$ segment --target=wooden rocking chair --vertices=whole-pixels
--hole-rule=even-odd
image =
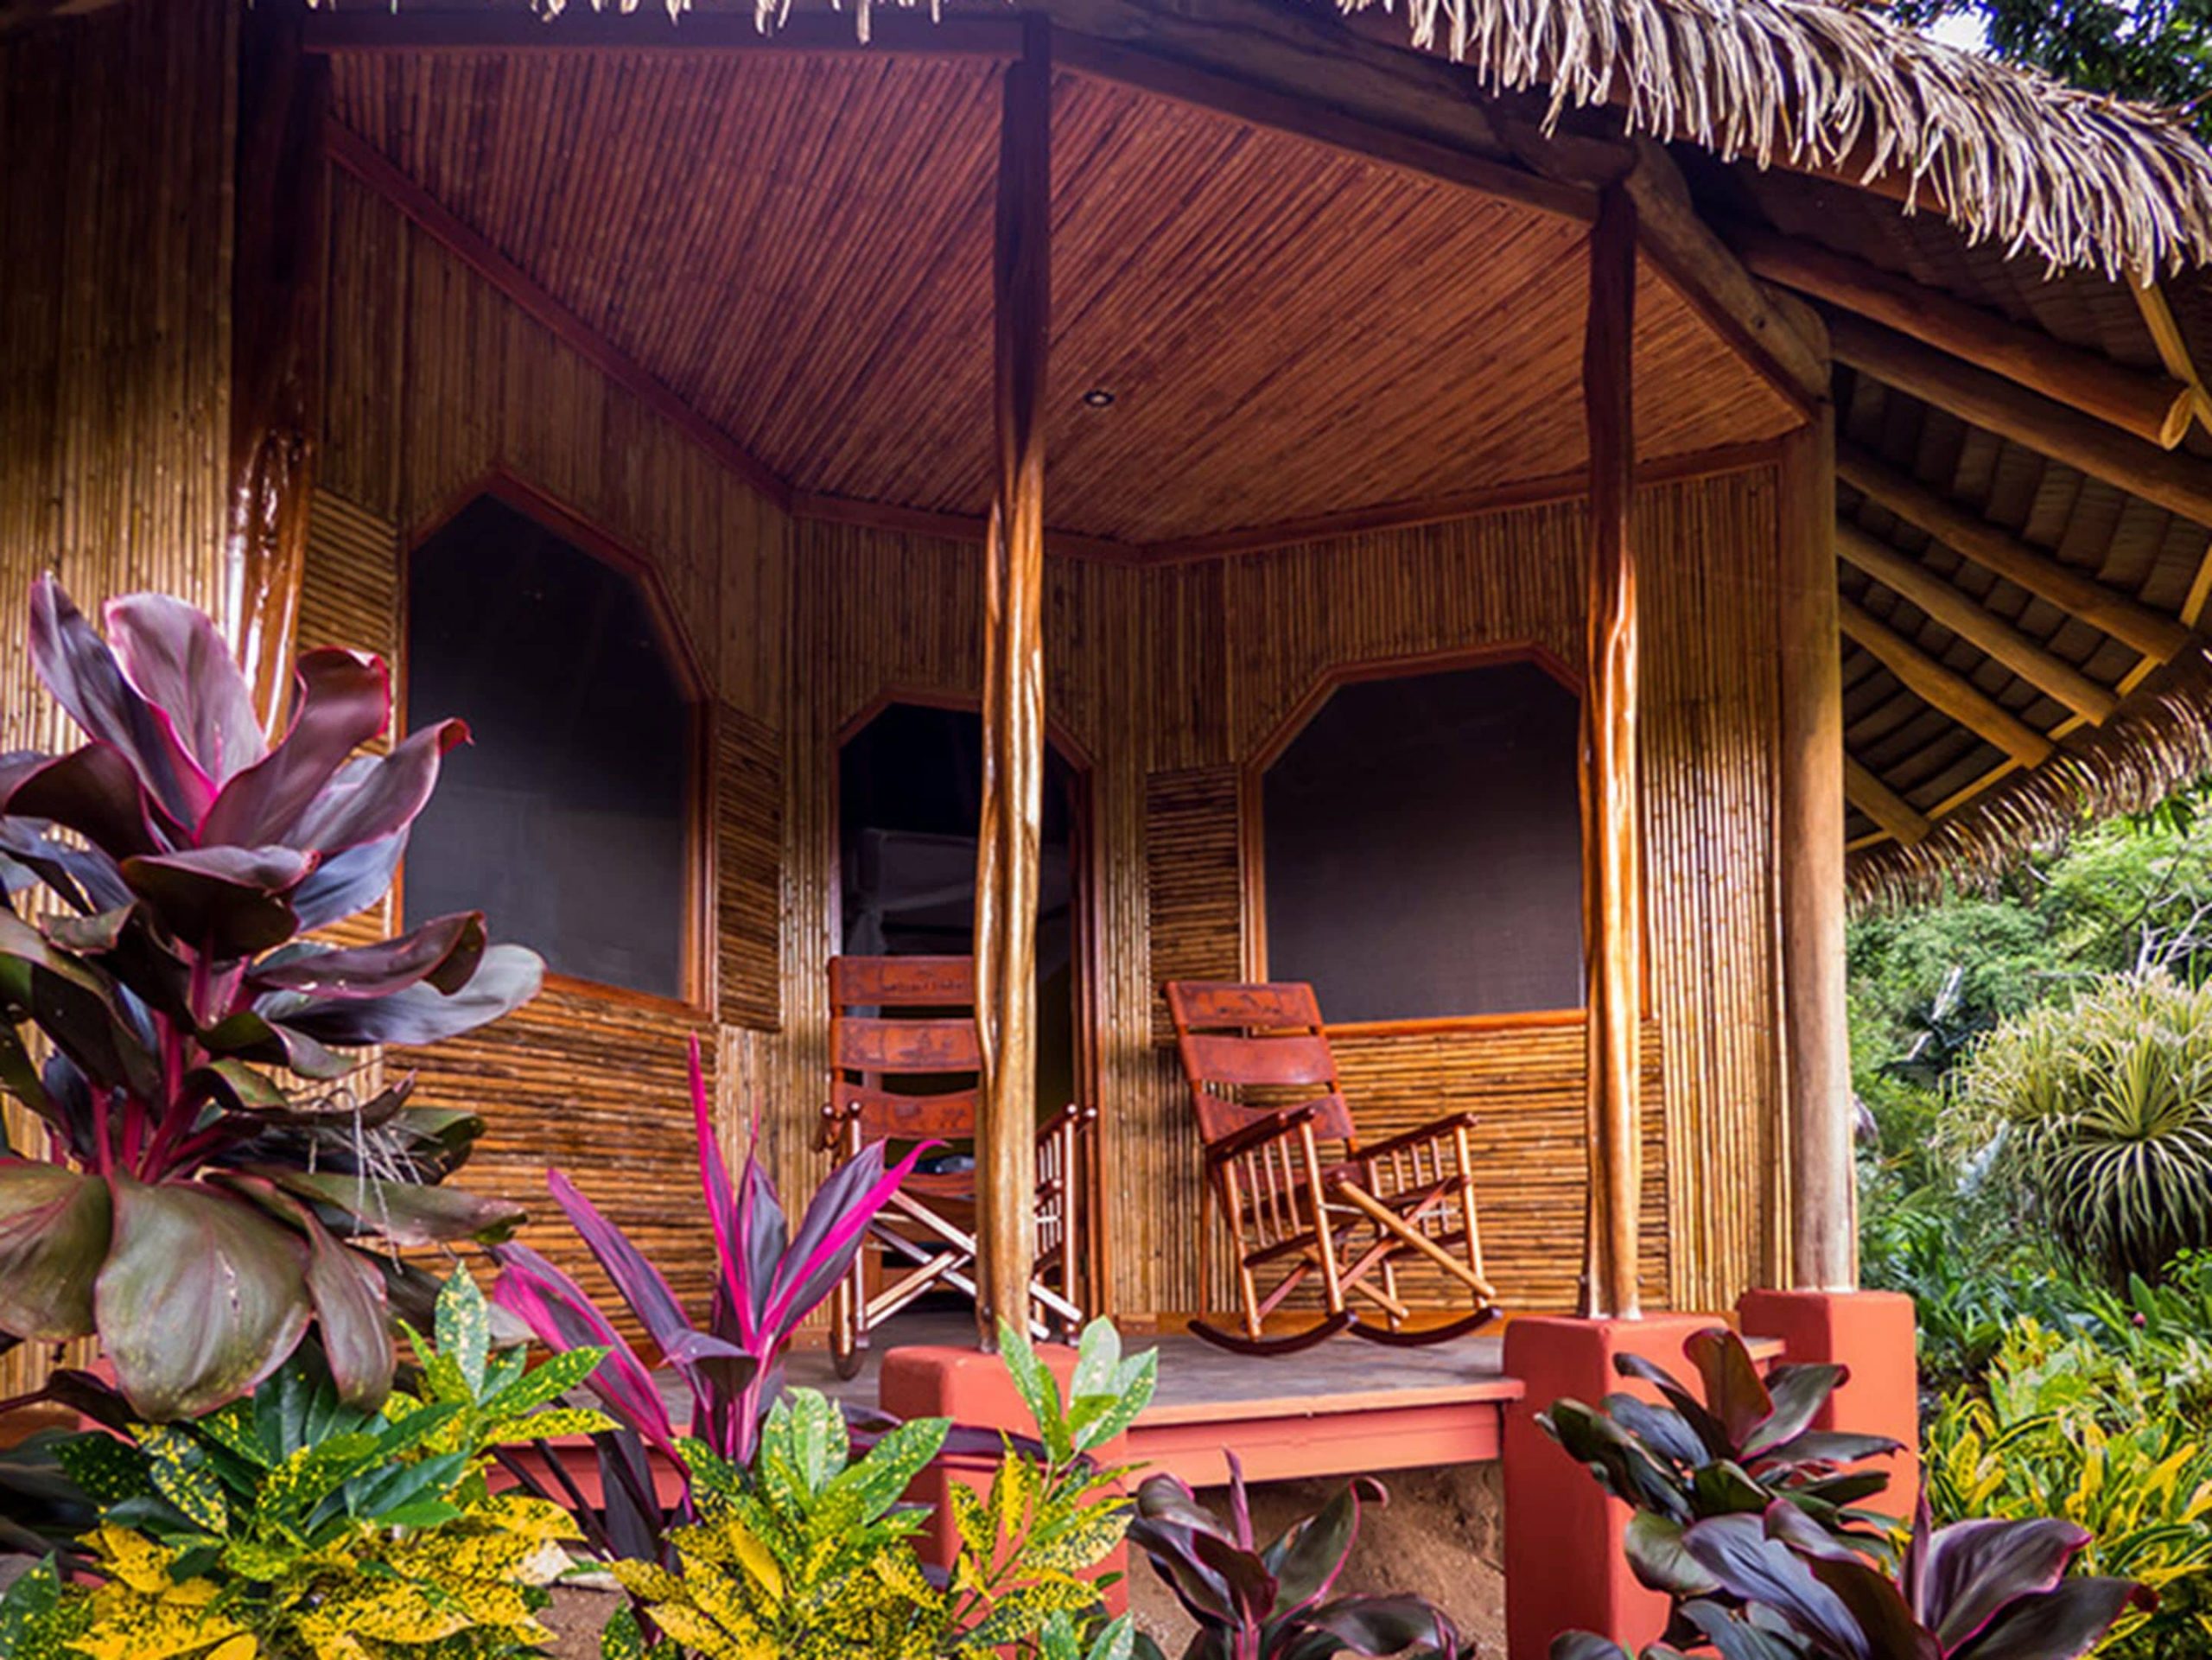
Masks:
[[[838,957],[830,963],[832,1091],[820,1144],[840,1166],[872,1139],[900,1144],[937,1139],[949,1147],[910,1175],[871,1224],[849,1275],[832,1297],[831,1351],[840,1377],[855,1376],[871,1330],[930,1290],[944,1286],[976,1296],[976,1179],[972,1159],[980,1069],[971,957]],[[1038,1129],[1032,1337],[1075,1334],[1084,1318],[1078,1294],[1077,1210],[1085,1152],[1096,1110],[1070,1104]]]
[[[1494,1289],[1483,1275],[1468,1130],[1475,1116],[1461,1111],[1379,1142],[1359,1142],[1311,985],[1171,982],[1165,988],[1204,1148],[1208,1190],[1233,1242],[1245,1330],[1239,1334],[1193,1320],[1191,1330],[1220,1346],[1245,1354],[1293,1353],[1346,1330],[1380,1343],[1435,1344],[1468,1333],[1498,1316]],[[1436,1268],[1473,1303],[1473,1313],[1446,1324],[1417,1326],[1399,1293],[1397,1268],[1415,1259]],[[1263,1323],[1294,1291],[1318,1275],[1324,1313],[1306,1330],[1269,1338]],[[1351,1312],[1355,1295],[1382,1311],[1380,1325]]]

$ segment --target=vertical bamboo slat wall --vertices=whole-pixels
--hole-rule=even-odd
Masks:
[[[23,30],[0,40],[0,224],[6,227],[7,264],[0,291],[0,748],[68,747],[78,735],[36,685],[26,654],[21,595],[37,571],[55,568],[88,613],[116,592],[161,588],[219,613],[229,372],[230,171],[234,112],[232,9],[219,0],[168,0],[168,4],[122,6],[60,27]],[[20,1350],[0,1358],[0,1398],[29,1387],[44,1369],[44,1355]],[[10,1135],[27,1128],[10,1108]]]
[[[707,981],[691,1006],[560,985],[498,1027],[423,1053],[394,1051],[390,1065],[418,1070],[418,1098],[485,1110],[493,1127],[465,1181],[521,1200],[547,1219],[543,1167],[559,1164],[645,1246],[662,1252],[680,1294],[704,1298],[711,1256],[691,1177],[693,1135],[683,1072],[685,1040],[696,1036],[719,1092],[723,1135],[741,1138],[758,1033],[779,1023],[784,639],[787,613],[781,514],[725,467],[631,397],[349,175],[333,172],[325,448],[302,619],[351,627],[354,643],[391,651],[401,645],[397,553],[498,472],[543,493],[651,564],[709,694],[702,827],[712,849]],[[372,593],[354,550],[381,536],[394,551],[388,588]],[[543,1219],[530,1237],[570,1266],[582,1266],[564,1227]],[[410,725],[443,712],[415,709]]]

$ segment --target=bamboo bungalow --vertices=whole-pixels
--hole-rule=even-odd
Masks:
[[[157,585],[215,611],[270,697],[296,643],[373,647],[397,664],[413,720],[462,712],[479,731],[409,855],[404,906],[489,891],[494,930],[540,947],[556,975],[534,1006],[423,1063],[422,1092],[493,1116],[473,1185],[534,1199],[557,1164],[699,1295],[709,1250],[691,1206],[683,1041],[699,1039],[732,1131],[754,1113],[787,1191],[819,1181],[833,957],[973,951],[978,962],[980,1302],[1010,1310],[1029,1276],[1030,1128],[1062,1099],[1096,1108],[1074,1255],[1083,1301],[1142,1332],[1236,1307],[1161,989],[1167,981],[1311,982],[1362,1130],[1380,1135],[1467,1110],[1488,1279],[1516,1320],[1484,1388],[1351,1402],[1373,1433],[1280,1454],[1279,1472],[1504,1454],[1526,1493],[1559,1479],[1513,1397],[1604,1387],[1612,1349],[1679,1344],[1677,1310],[1731,1310],[1797,1353],[1858,1358],[1855,1412],[1910,1421],[1910,1320],[1856,1285],[1841,943],[1845,910],[1985,870],[2089,811],[2143,802],[2212,759],[2212,671],[2196,630],[2211,594],[2212,165],[2176,121],[2005,69],[1821,0],[1326,7],[1293,0],[1056,0],[840,15],[421,0],[304,11],[284,0],[7,0],[0,5],[0,185],[10,258],[0,320],[0,551],[10,593],[50,565],[83,597]],[[1551,1523],[1512,1499],[1509,1553],[1599,1558],[1563,1489]],[[0,631],[8,743],[43,741],[18,628]],[[1319,1363],[1250,1362],[1309,1433]],[[1633,1587],[1601,1581],[1564,1612],[1633,1624]],[[1514,1578],[1516,1653],[1560,1605]],[[1236,1408],[1179,1421],[1216,1459],[1251,1390]],[[1449,1276],[1409,1269],[1400,1300],[1443,1308]],[[1390,1354],[1340,1343],[1385,1384]]]

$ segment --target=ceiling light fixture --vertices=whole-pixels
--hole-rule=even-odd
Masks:
[[[1116,401],[1116,393],[1103,386],[1090,388],[1083,394],[1081,401],[1085,406],[1096,410],[1103,410],[1111,406]]]

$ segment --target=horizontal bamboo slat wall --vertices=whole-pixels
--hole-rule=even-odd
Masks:
[[[647,564],[705,685],[711,756],[701,819],[712,843],[709,978],[694,1007],[561,984],[494,1028],[424,1053],[392,1052],[390,1068],[417,1070],[417,1099],[485,1110],[492,1127],[463,1183],[528,1204],[537,1218],[525,1237],[599,1285],[543,1193],[543,1167],[557,1164],[640,1243],[658,1250],[679,1294],[704,1299],[712,1256],[696,1193],[684,1052],[695,1035],[719,1097],[721,1131],[738,1157],[751,1104],[741,1091],[756,1072],[749,1027],[774,1027],[782,954],[780,842],[785,565],[781,514],[690,439],[632,398],[349,174],[334,170],[322,487],[302,595],[303,614],[356,627],[360,646],[400,646],[397,551],[499,474],[545,496]],[[372,594],[359,548],[378,532],[394,550],[387,589]],[[410,710],[412,724],[442,711]]]
[[[178,595],[219,615],[229,377],[234,32],[231,7],[216,0],[171,0],[166,4],[126,6],[0,39],[0,226],[6,228],[7,265],[0,287],[0,749],[70,747],[81,738],[38,686],[27,658],[22,597],[36,572],[55,568],[88,614],[113,594],[151,588]],[[20,1349],[0,1358],[0,1398],[34,1386],[46,1355]],[[10,1135],[27,1139],[27,1123],[9,1108]]]

